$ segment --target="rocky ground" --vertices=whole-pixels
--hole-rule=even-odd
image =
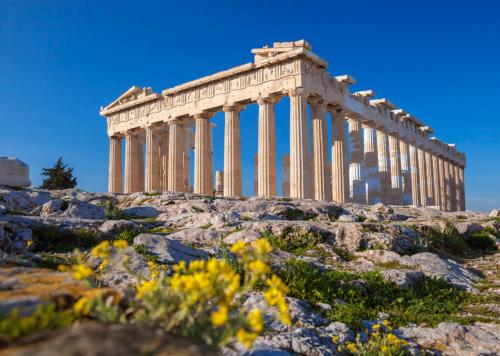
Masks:
[[[307,200],[273,199],[227,199],[179,193],[117,195],[88,193],[76,190],[48,191],[34,189],[16,190],[0,187],[0,323],[8,323],[13,311],[29,316],[46,303],[53,302],[62,310],[98,287],[127,292],[136,284],[136,277],[123,267],[121,262],[125,255],[134,274],[149,275],[148,257],[167,267],[182,260],[189,262],[214,256],[227,259],[229,246],[239,241],[249,242],[267,237],[274,248],[271,265],[290,287],[288,302],[292,316],[292,327],[288,328],[277,322],[270,322],[251,350],[245,351],[239,347],[217,351],[225,354],[244,353],[252,355],[284,355],[293,354],[328,355],[340,353],[337,344],[358,339],[362,342],[370,337],[370,329],[375,323],[390,319],[396,335],[409,343],[408,352],[457,355],[495,355],[500,353],[500,255],[494,251],[500,235],[500,214],[494,210],[490,215],[473,212],[444,213],[434,209],[403,206],[337,204]],[[15,340],[1,337],[0,354],[52,354],[58,350],[65,354],[195,354],[208,353],[203,345],[156,330],[129,325],[113,325],[90,322],[36,333]],[[122,254],[111,256],[109,266],[99,277],[98,285],[92,286],[73,280],[68,273],[56,271],[59,264],[72,264],[75,248],[85,252],[104,239],[113,239],[117,236],[128,239],[132,243]],[[244,305],[260,305],[263,296],[256,292],[249,295]]]

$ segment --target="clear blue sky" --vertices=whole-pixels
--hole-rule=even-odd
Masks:
[[[350,74],[359,81],[353,90],[374,89],[379,97],[386,97],[435,129],[438,137],[452,143],[467,154],[466,191],[468,208],[486,210],[500,205],[500,1],[255,1],[147,1],[118,1],[0,0],[0,155],[15,156],[30,164],[32,182],[39,186],[41,167],[51,165],[60,155],[74,168],[81,189],[92,191],[105,191],[107,182],[108,143],[104,119],[98,115],[99,106],[109,103],[132,85],[150,86],[157,92],[177,84],[252,61],[251,49],[277,41],[305,39],[312,44],[314,52],[329,62],[329,70],[333,75]],[[257,112],[253,104],[242,115],[245,192],[252,191],[252,156],[256,152],[257,132],[256,126]],[[278,155],[288,151],[287,99],[277,105]],[[214,118],[217,125],[214,141],[222,143],[222,115]],[[222,146],[215,145],[215,169],[222,169]]]

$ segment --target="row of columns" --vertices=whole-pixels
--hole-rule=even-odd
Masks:
[[[463,168],[399,138],[369,125],[316,97],[310,98],[301,88],[288,92],[290,99],[290,155],[286,158],[287,168],[283,178],[284,194],[294,198],[312,198],[318,200],[332,200],[340,203],[351,202],[373,204],[379,202],[390,204],[438,205],[445,210],[465,210]],[[124,185],[122,190],[122,145],[120,136],[111,136],[110,143],[109,191],[130,193],[143,190],[150,191],[166,190],[175,191],[189,191],[189,153],[192,143],[189,135],[193,131],[181,120],[172,120],[166,127],[150,126],[145,128],[145,140],[141,131],[126,131],[125,136],[125,170]],[[275,104],[280,98],[271,96],[258,98],[258,148],[256,172],[256,191],[259,196],[269,197],[277,195]],[[240,130],[240,111],[245,107],[241,105],[223,106],[225,115],[224,140],[224,172],[218,180],[223,196],[242,197],[242,180]],[[212,112],[194,115],[194,193],[214,195],[212,141],[210,118]],[[328,162],[327,112],[331,115],[332,141],[332,163]],[[311,105],[312,142],[309,146],[307,104]],[[146,149],[146,162],[143,153],[144,141]],[[349,141],[346,136],[346,119]]]

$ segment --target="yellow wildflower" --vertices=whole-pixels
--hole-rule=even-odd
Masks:
[[[82,297],[74,304],[73,308],[76,313],[80,315],[84,315],[85,316],[89,314],[90,310],[90,301],[88,298],[84,297]]]
[[[336,344],[338,344],[339,340],[339,336],[335,335],[333,336],[332,337],[332,341]]]
[[[390,333],[388,334],[387,335],[387,340],[390,342],[395,342],[399,340],[394,334]]]
[[[84,279],[90,276],[93,272],[93,270],[87,266],[82,264],[79,264],[73,267],[73,272],[72,274],[73,278],[80,280]]]
[[[266,254],[271,252],[272,250],[272,248],[268,240],[264,238],[258,239],[260,240],[255,241],[254,245],[255,249],[258,254]]]
[[[381,349],[380,349],[383,354],[387,354],[387,353],[389,350],[390,349],[386,346],[385,345],[381,346]]]
[[[392,325],[390,324],[392,323],[388,320],[383,320],[382,324],[387,327],[388,326]]]
[[[186,268],[186,262],[183,260],[173,266],[173,270],[176,272],[180,272],[185,270]]]
[[[243,241],[240,240],[231,246],[230,250],[232,253],[239,254],[245,249],[246,245]]]
[[[105,240],[96,246],[91,250],[91,253],[94,258],[104,258],[108,256],[109,254],[110,246],[109,241]]]
[[[213,326],[221,326],[225,324],[228,318],[228,310],[227,306],[223,305],[221,305],[217,311],[211,313],[211,322]]]
[[[150,280],[152,281],[143,281],[137,288],[137,293],[136,295],[138,299],[142,299],[144,296],[152,291],[156,288],[157,284],[155,280]]]
[[[260,260],[254,260],[249,263],[248,267],[250,271],[258,275],[265,274],[269,272],[270,272],[270,270],[269,266]]]
[[[254,308],[249,312],[248,317],[248,321],[251,329],[255,332],[259,333],[263,331],[264,327],[264,323],[262,314],[260,310],[256,308]]]
[[[372,326],[372,329],[377,331],[378,330],[380,329],[381,325],[380,324],[376,324]]]
[[[247,348],[251,348],[255,339],[259,336],[255,333],[245,331],[247,330],[242,329],[238,329],[236,333],[236,336],[237,340]]]
[[[121,239],[113,242],[113,246],[118,249],[124,249],[128,247],[128,244],[126,240],[122,239]]]
[[[353,353],[357,351],[356,344],[351,342],[349,344],[348,342],[346,346],[349,351]]]
[[[286,293],[288,292],[288,288],[287,287],[278,276],[274,275],[272,275],[271,278],[266,281],[266,282],[270,288],[270,289],[274,288],[281,292]]]
[[[30,240],[26,241],[26,244],[27,248],[30,248],[33,244],[34,243],[33,240]]]

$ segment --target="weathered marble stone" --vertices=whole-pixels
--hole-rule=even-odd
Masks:
[[[29,169],[28,165],[20,160],[13,157],[0,157],[0,185],[12,187],[28,187],[31,183],[29,179]]]

